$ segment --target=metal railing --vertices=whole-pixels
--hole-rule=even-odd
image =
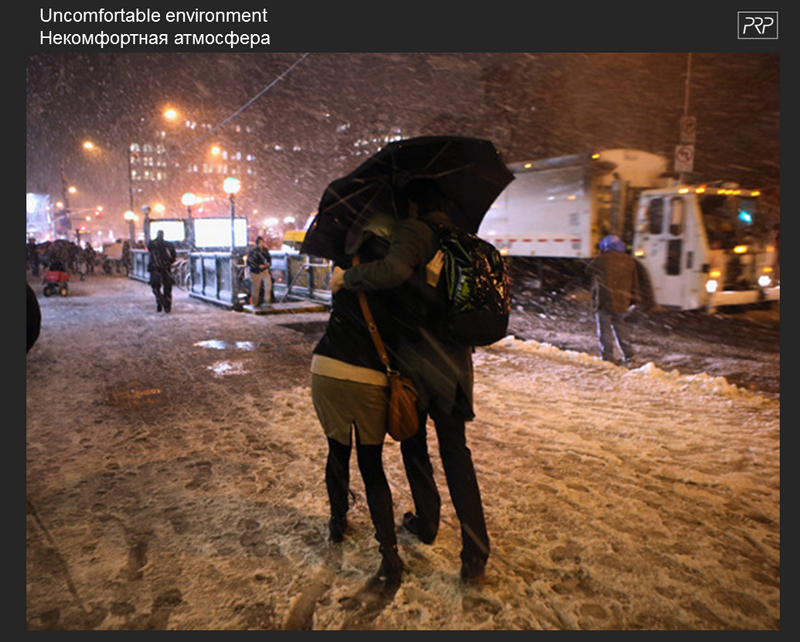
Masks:
[[[327,260],[302,254],[272,252],[272,273],[274,288],[276,298],[280,301],[296,299],[312,300],[330,304],[331,295],[329,282],[333,264]]]
[[[176,286],[189,290],[189,296],[237,310],[250,293],[249,279],[241,256],[233,255],[228,251],[215,252],[202,252],[180,253],[172,271]],[[271,252],[272,260],[271,272],[275,296],[278,302],[305,300],[329,304],[331,299],[329,283],[332,266],[330,261],[298,253]],[[136,249],[131,252],[131,266],[130,277],[145,283],[149,281],[149,255],[146,250]]]
[[[239,306],[239,294],[244,266],[240,264],[238,257],[232,256],[230,252],[198,252],[189,254],[189,296],[227,307],[235,308]]]
[[[189,288],[191,284],[190,282],[191,270],[190,271],[191,264],[188,257],[184,258],[179,258],[173,266],[172,272],[175,283],[175,285],[181,289],[185,290]]]

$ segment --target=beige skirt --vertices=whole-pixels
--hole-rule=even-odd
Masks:
[[[345,445],[350,445],[352,429],[356,430],[358,443],[365,445],[375,445],[382,444],[386,435],[387,412],[387,387],[364,383],[312,373],[311,387],[313,403],[319,420],[326,436]]]

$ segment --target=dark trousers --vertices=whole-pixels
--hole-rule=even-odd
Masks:
[[[391,491],[382,464],[382,445],[363,445],[356,443],[356,450],[358,465],[364,483],[369,511],[375,530],[375,537],[379,543],[390,547],[397,544]],[[336,521],[344,522],[349,506],[349,464],[351,447],[329,438],[328,443],[329,450],[327,459],[325,479],[331,508],[331,518]]]
[[[619,349],[623,361],[630,361],[634,355],[633,348],[629,336],[629,332],[626,321],[626,313],[602,309],[595,312],[598,339],[602,360],[616,362],[615,353],[615,344]]]
[[[465,422],[434,406],[429,409],[430,416],[434,423],[440,448],[440,455],[450,495],[461,526],[462,548],[461,557],[463,561],[487,560],[489,555],[489,541],[479,488],[470,451],[466,443]],[[401,443],[401,450],[417,516],[418,533],[423,540],[432,541],[438,532],[441,508],[441,500],[434,478],[427,445],[427,414],[420,414],[419,432]]]
[[[165,272],[154,271],[150,273],[150,284],[157,303],[158,309],[162,309],[167,312],[171,311],[172,299],[172,278],[170,273]]]

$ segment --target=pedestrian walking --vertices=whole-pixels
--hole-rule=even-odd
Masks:
[[[629,332],[627,316],[639,301],[639,288],[638,269],[634,258],[625,251],[625,245],[617,235],[608,235],[601,240],[600,245],[601,252],[590,264],[589,271],[592,281],[592,306],[595,314],[597,334],[602,360],[630,366],[635,355]],[[619,352],[621,358],[616,358],[615,345]]]
[[[433,290],[425,284],[426,266],[437,250],[435,227],[452,225],[446,211],[449,205],[435,184],[425,179],[412,180],[398,196],[403,218],[392,227],[388,252],[383,259],[333,272],[331,280],[331,291],[379,291],[393,288],[395,311],[400,326],[395,343],[397,369],[414,379],[423,399],[424,409],[420,412],[418,433],[401,443],[401,451],[415,509],[404,514],[402,525],[425,543],[433,543],[438,533],[441,510],[441,500],[434,477],[427,445],[427,418],[431,418],[436,430],[441,458],[450,495],[461,526],[461,577],[469,581],[484,575],[490,547],[480,492],[471,453],[466,440],[466,423],[474,418],[472,349],[436,335],[429,296]]]
[[[255,307],[260,307],[263,301],[273,302],[272,295],[272,281],[270,272],[271,262],[271,255],[262,236],[258,236],[256,240],[255,247],[247,254],[247,264],[250,273],[251,287],[251,304]],[[263,298],[261,296],[263,285]]]
[[[121,259],[122,265],[126,276],[130,276],[131,266],[131,245],[129,240],[125,240],[122,244]]]
[[[95,274],[96,257],[96,253],[94,249],[88,241],[85,244],[83,253],[87,268],[88,274]]]
[[[171,312],[173,279],[171,272],[172,266],[176,259],[176,251],[173,243],[165,240],[163,230],[159,230],[155,239],[151,240],[148,245],[149,259],[148,269],[150,273],[149,281],[156,300],[157,311]]]
[[[331,312],[325,333],[314,349],[311,367],[313,404],[327,439],[328,448],[325,477],[330,506],[329,532],[331,541],[341,543],[347,530],[347,516],[349,505],[350,453],[355,439],[358,466],[363,480],[370,514],[382,559],[378,574],[393,584],[400,581],[404,566],[398,552],[391,491],[383,469],[382,453],[387,421],[386,371],[376,352],[356,292],[342,290],[333,295]],[[392,319],[379,297],[374,297],[369,303],[383,335],[390,336]]]
[[[80,259],[82,259],[82,251],[78,242],[71,242],[66,245],[68,259],[67,261],[68,271],[73,274],[80,273],[78,264]]]
[[[85,253],[78,247],[78,251],[75,257],[75,269],[79,276],[80,281],[85,281],[85,276],[89,270],[87,261]]]

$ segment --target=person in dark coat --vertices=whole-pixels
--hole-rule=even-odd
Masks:
[[[461,525],[461,576],[469,581],[483,575],[490,551],[489,541],[479,487],[470,450],[466,441],[466,422],[474,418],[472,349],[443,339],[434,333],[430,298],[433,289],[424,284],[426,266],[437,250],[435,227],[452,225],[446,213],[447,203],[437,188],[428,181],[416,180],[410,183],[400,196],[406,203],[407,216],[392,226],[389,249],[386,258],[333,272],[331,282],[331,290],[376,292],[393,288],[396,320],[399,327],[395,344],[387,346],[400,371],[415,381],[425,405],[419,416],[419,428],[417,434],[401,443],[402,456],[416,511],[404,514],[403,525],[425,543],[433,543],[438,533],[441,509],[441,500],[434,477],[427,445],[427,420],[429,415],[435,425],[442,462],[451,498]]]
[[[32,276],[37,277],[39,276],[40,259],[39,252],[35,240],[29,237],[27,247],[27,256],[28,264],[30,268]]]
[[[250,273],[251,287],[251,304],[255,307],[259,307],[263,301],[272,302],[272,284],[270,270],[272,258],[263,237],[259,236],[256,240],[255,247],[247,254],[247,264]],[[264,294],[263,298],[261,297],[262,285]]]
[[[84,248],[83,252],[88,274],[95,274],[96,257],[96,253],[94,249],[89,242],[86,242]]]
[[[624,243],[616,235],[607,235],[600,243],[601,253],[590,263],[589,272],[592,279],[592,306],[595,313],[598,340],[602,359],[615,363],[620,363],[615,356],[615,344],[621,355],[621,364],[630,365],[634,356],[634,350],[630,338],[626,315],[639,301],[639,288],[638,269],[634,258],[626,253]]]
[[[172,305],[172,294],[173,278],[171,272],[172,266],[176,259],[176,251],[173,243],[165,240],[163,230],[158,230],[156,238],[150,241],[148,248],[150,258],[148,268],[150,272],[149,281],[156,300],[157,311],[170,313]]]
[[[26,352],[29,352],[37,340],[39,336],[41,328],[41,310],[39,305],[37,296],[29,284],[26,283],[27,293],[26,318],[26,343],[27,347]]]
[[[400,582],[404,565],[398,553],[391,491],[382,465],[382,453],[387,421],[386,370],[376,351],[356,293],[342,290],[333,295],[331,312],[325,333],[313,350],[312,366],[312,400],[328,444],[325,478],[330,506],[329,535],[332,542],[342,542],[347,530],[347,514],[349,507],[349,464],[353,437],[355,440],[358,466],[364,483],[369,511],[382,559],[378,574],[391,584]],[[392,320],[380,296],[370,297],[370,308],[385,340],[392,340]],[[368,242],[359,249],[362,261],[373,259]]]
[[[122,242],[121,259],[122,265],[125,271],[125,275],[129,277],[131,270],[131,244],[129,240],[126,240]]]

